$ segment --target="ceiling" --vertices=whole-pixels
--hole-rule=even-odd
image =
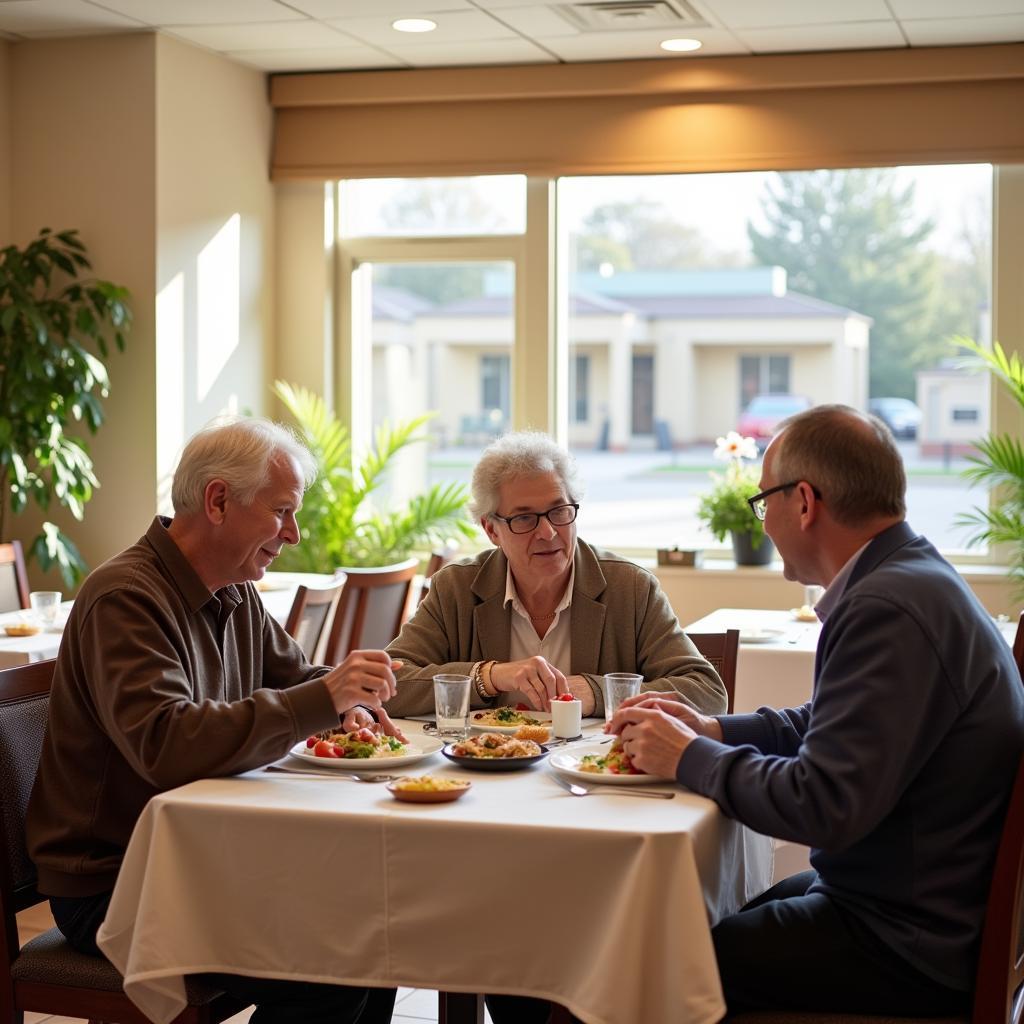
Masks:
[[[155,29],[266,72],[549,63],[643,59],[691,60],[706,56],[1024,42],[1024,0],[615,0],[543,3],[539,0],[0,0],[0,37],[13,40]],[[391,22],[400,17],[425,17],[437,22],[436,30],[426,35],[394,31]],[[663,39],[682,36],[699,40],[703,45],[697,55],[669,54],[658,48]]]

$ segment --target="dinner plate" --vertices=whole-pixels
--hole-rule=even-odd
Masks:
[[[297,759],[314,764],[321,768],[355,771],[381,772],[394,768],[415,763],[441,750],[444,744],[438,739],[425,736],[418,736],[409,741],[407,753],[390,757],[364,758],[331,758],[319,757],[309,752],[304,740],[291,749],[290,754]]]
[[[787,630],[776,628],[758,628],[752,627],[740,630],[740,643],[755,644],[771,643],[779,640],[785,636]]]
[[[610,748],[608,744],[595,744],[588,746],[578,747],[571,750],[561,750],[551,755],[548,764],[559,772],[590,783],[620,785],[653,784],[664,781],[646,774],[628,775],[617,775],[582,771],[579,766],[584,756],[592,754],[603,756],[609,752]]]
[[[445,790],[405,790],[400,788],[396,782],[386,784],[386,788],[396,800],[413,803],[437,803],[452,802],[460,798],[470,789],[472,784],[468,782],[463,783],[457,788]]]
[[[546,746],[541,745],[541,753],[533,756],[510,758],[484,758],[464,756],[454,754],[451,749],[452,743],[443,748],[442,753],[445,757],[462,767],[473,770],[499,772],[523,769],[541,760],[549,754]]]
[[[513,735],[522,725],[497,726],[478,724],[476,720],[476,716],[488,713],[479,709],[470,713],[468,723],[475,731],[484,732],[492,732],[502,734]],[[529,710],[521,713],[536,719],[544,725],[550,726],[551,720],[551,714],[547,712]]]

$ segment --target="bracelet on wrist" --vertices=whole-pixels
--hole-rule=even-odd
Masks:
[[[488,705],[493,702],[497,694],[490,685],[490,669],[495,664],[494,660],[477,662],[471,670],[471,680],[478,697]]]

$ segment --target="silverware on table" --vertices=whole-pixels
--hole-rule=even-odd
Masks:
[[[550,776],[561,786],[574,796],[601,795],[613,795],[663,799],[673,799],[675,794],[671,792],[644,790],[633,787],[621,787],[609,784],[592,786],[586,786],[571,782],[554,773]]]
[[[322,770],[298,768],[277,764],[267,765],[263,770],[267,772],[278,772],[308,777],[337,779],[367,783],[381,783],[395,780],[400,777],[388,774],[367,774],[349,773],[332,770]]]

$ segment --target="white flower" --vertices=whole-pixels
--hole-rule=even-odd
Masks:
[[[720,460],[727,461],[748,459],[753,460],[757,458],[758,452],[755,440],[751,437],[742,437],[737,431],[730,431],[726,436],[717,438],[714,457]]]

